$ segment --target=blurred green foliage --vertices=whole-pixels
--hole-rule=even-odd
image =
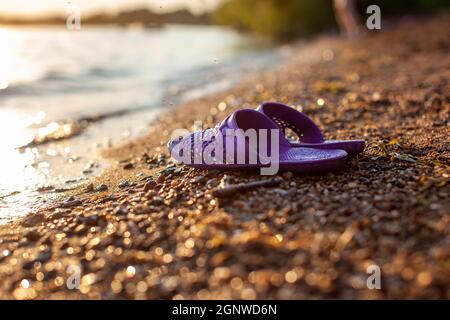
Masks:
[[[216,23],[226,25],[230,25],[241,30],[251,31],[280,40],[284,40],[297,36],[310,34],[336,27],[332,0],[225,0],[223,4],[216,10],[213,17]],[[443,7],[449,6],[450,1],[446,0],[357,0],[357,6],[359,11],[364,18],[366,7],[373,4],[379,5],[383,15],[397,15],[411,13],[427,13]]]
[[[230,25],[242,30],[250,30],[268,36],[280,39],[292,37],[301,34],[308,34],[320,31],[324,29],[335,25],[333,9],[330,4],[330,0],[269,0],[228,0],[214,14],[215,21],[221,24]]]
[[[382,14],[391,15],[398,15],[411,13],[412,14],[429,13],[437,10],[441,8],[447,7],[450,5],[450,1],[446,0],[380,0],[358,0],[356,1],[359,11],[363,14],[365,13],[365,9],[370,5],[377,5],[381,7]]]

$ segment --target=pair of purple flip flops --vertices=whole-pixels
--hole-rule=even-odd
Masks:
[[[361,140],[325,140],[318,126],[306,115],[284,104],[275,102],[267,102],[260,105],[256,110],[250,109],[242,109],[234,112],[214,128],[194,132],[182,137],[176,137],[169,142],[168,146],[172,156],[176,161],[190,167],[205,169],[243,169],[260,168],[262,174],[273,174],[279,171],[312,172],[320,172],[336,170],[344,167],[348,155],[354,155],[360,153],[364,150],[365,142]],[[298,141],[288,140],[285,136],[285,132],[288,128],[300,137]]]

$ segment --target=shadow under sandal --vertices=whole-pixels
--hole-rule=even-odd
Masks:
[[[273,174],[277,172],[263,173],[263,169],[269,172],[268,168],[276,167],[279,171],[291,171],[308,173],[330,171],[336,170],[345,166],[347,154],[344,150],[295,147],[285,138],[283,133],[272,120],[260,112],[250,109],[244,109],[234,112],[214,128],[194,132],[186,136],[171,140],[168,144],[172,157],[178,162],[190,167],[202,169],[224,169],[222,170],[260,168],[262,174]]]
[[[295,141],[290,141],[291,145],[295,147],[303,147],[323,149],[341,149],[346,151],[350,155],[355,155],[364,151],[365,144],[365,140],[324,140],[322,133],[320,129],[313,120],[312,120],[303,113],[292,108],[284,104],[276,102],[265,102],[258,107],[257,110],[272,119],[284,133],[287,128],[291,129],[299,138],[299,142]]]

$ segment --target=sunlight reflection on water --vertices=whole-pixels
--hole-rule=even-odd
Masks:
[[[0,49],[1,47],[0,56],[0,90],[6,89],[9,85],[9,80],[11,72],[13,52],[12,47],[10,36],[7,30],[0,28]]]
[[[22,203],[27,200],[31,191],[39,185],[45,183],[46,179],[46,174],[45,170],[37,171],[34,165],[38,155],[37,148],[27,148],[22,151],[16,148],[30,141],[33,135],[28,128],[30,124],[36,121],[36,119],[28,118],[17,113],[0,110],[0,149],[1,153],[0,160],[0,220],[18,213],[19,208],[9,207],[13,202]],[[4,202],[7,196],[8,203]]]
[[[200,97],[206,94],[225,89],[251,70],[277,63],[277,54],[263,49],[246,37],[227,28],[196,26],[168,26],[160,29],[131,30],[118,27],[88,27],[76,32],[69,32],[63,27],[40,27],[0,28],[0,224],[5,217],[19,216],[49,194],[36,191],[43,186],[45,190],[69,188],[97,174],[105,164],[98,152],[114,144],[145,133],[148,129],[148,124],[163,110],[181,101]],[[70,139],[49,142],[38,146],[19,148],[36,139],[40,133],[44,138],[51,131],[59,138],[78,128],[66,124],[78,124],[77,120],[104,115],[104,120],[89,124]],[[109,116],[118,111],[125,111],[121,116]]]

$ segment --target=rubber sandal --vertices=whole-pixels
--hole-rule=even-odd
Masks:
[[[244,109],[234,112],[214,128],[194,132],[182,137],[177,137],[168,142],[168,147],[172,156],[176,161],[190,167],[202,169],[244,169],[259,168],[262,174],[275,174],[272,169],[277,166],[277,170],[310,173],[336,170],[345,166],[347,154],[344,150],[337,150],[331,149],[327,150],[312,148],[293,147],[275,123],[262,113],[251,109]]]
[[[292,108],[284,104],[276,102],[265,102],[258,107],[257,110],[272,119],[284,133],[287,128],[291,129],[299,138],[299,142],[294,141],[290,141],[291,145],[297,147],[310,147],[322,149],[341,149],[346,151],[350,155],[354,155],[363,152],[365,145],[365,140],[324,140],[321,130],[312,120],[303,113]]]

